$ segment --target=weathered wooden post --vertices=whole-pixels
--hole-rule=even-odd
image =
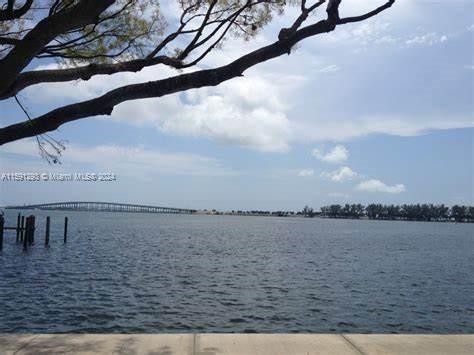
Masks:
[[[68,217],[65,217],[64,224],[64,243],[68,242],[67,241],[67,237],[68,223]]]
[[[22,216],[22,233],[23,248],[25,252],[27,250],[28,242],[29,224],[29,218],[26,218],[26,225],[25,222],[24,224],[25,220],[24,216]]]
[[[20,239],[19,240],[20,236],[21,218],[21,213],[18,213],[17,220],[16,237],[16,242],[18,243]]]
[[[35,225],[35,216],[31,215],[29,217],[31,220],[30,224],[30,228],[31,230],[29,234],[30,238],[29,243],[30,245],[34,244]]]
[[[30,216],[26,218],[26,221],[25,234],[24,238],[29,245],[31,245],[34,243],[35,223],[35,216],[31,215]]]
[[[3,245],[4,227],[4,218],[3,214],[0,214],[0,251],[4,250],[3,249]]]
[[[25,216],[21,216],[21,224],[20,237],[20,241],[21,243],[24,239],[25,233],[26,235],[25,226]]]
[[[46,247],[49,246],[50,230],[50,218],[48,215],[46,218],[46,223],[45,240],[45,245]]]

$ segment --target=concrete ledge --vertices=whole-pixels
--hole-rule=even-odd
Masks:
[[[473,354],[474,344],[474,335],[370,335],[348,334],[341,335],[323,334],[129,334],[68,334],[64,335],[46,334],[17,335],[12,334],[0,334],[0,354],[91,354],[95,353],[106,354],[184,355],[274,355],[357,354],[420,354],[439,355],[444,354],[469,355]]]

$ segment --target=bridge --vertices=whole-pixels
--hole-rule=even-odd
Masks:
[[[31,209],[48,210],[71,211],[86,211],[109,212],[124,212],[147,213],[187,214],[191,214],[196,212],[196,210],[188,209],[166,207],[132,204],[107,202],[85,201],[73,201],[71,202],[63,202],[17,206],[6,206],[5,209]]]

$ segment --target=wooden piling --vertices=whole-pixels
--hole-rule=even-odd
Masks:
[[[28,246],[28,242],[29,224],[29,218],[26,218],[26,224],[25,222],[24,224],[25,220],[24,216],[22,216],[22,230],[21,234],[23,243],[23,250],[26,251],[27,251]],[[24,230],[23,228],[24,226]]]
[[[48,215],[46,218],[46,223],[45,240],[45,245],[46,247],[49,246],[50,232],[50,218]]]
[[[65,217],[64,224],[64,243],[68,242],[67,241],[67,237],[68,223],[68,217]]]
[[[21,220],[21,213],[18,213],[17,220],[16,237],[16,242],[18,243],[20,240],[20,236]]]
[[[26,222],[24,238],[24,242],[30,245],[34,244],[35,224],[35,216],[31,215],[26,218]]]
[[[35,216],[31,215],[29,217],[31,220],[30,225],[30,229],[29,238],[30,236],[29,243],[30,245],[34,244],[35,226]]]
[[[20,238],[20,242],[23,242],[25,234],[26,234],[25,229],[25,216],[21,216],[21,223]]]
[[[0,215],[0,251],[4,250],[3,249],[3,245],[4,227],[4,216],[2,215]]]

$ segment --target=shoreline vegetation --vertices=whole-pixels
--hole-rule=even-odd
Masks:
[[[317,211],[307,205],[300,211],[288,211],[240,210],[222,211],[214,210],[199,210],[195,214],[208,215],[227,215],[250,216],[287,217],[324,218],[347,219],[380,220],[405,221],[444,222],[469,223],[474,223],[474,206],[454,205],[450,207],[443,204],[407,204],[399,205],[369,204],[365,206],[361,204],[332,204],[334,205],[324,206]]]
[[[341,219],[376,220],[401,221],[436,222],[470,223],[474,223],[474,206],[458,205],[454,205],[450,207],[443,204],[408,204],[396,205],[392,204],[388,205],[371,203],[366,206],[359,204],[334,204],[321,207],[319,211],[306,205],[301,211],[281,210],[276,211],[264,210],[233,210],[221,211],[214,209],[207,209],[191,210],[190,214],[199,215],[249,216],[274,217],[326,218]],[[3,213],[5,209],[32,209],[32,206],[25,205],[24,208],[20,206],[0,206],[0,213]],[[50,208],[46,210],[69,211],[93,211],[86,209],[60,209]],[[95,212],[147,212],[133,210],[129,211],[101,210]],[[117,202],[112,204],[119,205]],[[145,207],[155,207],[151,206],[142,206]]]

